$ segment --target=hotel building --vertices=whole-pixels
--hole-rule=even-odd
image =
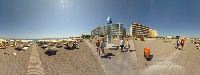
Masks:
[[[144,25],[136,23],[132,23],[130,26],[130,35],[133,37],[138,37],[136,38],[142,37],[156,37],[157,35],[157,31],[155,30],[151,31],[153,30],[148,27]],[[154,35],[155,32],[155,36]]]
[[[100,37],[98,36],[104,35],[102,36],[111,35],[113,37],[127,36],[126,35],[126,30],[123,26],[123,24],[119,23],[115,24],[109,24],[101,26],[96,28],[91,31],[91,35],[95,37]]]

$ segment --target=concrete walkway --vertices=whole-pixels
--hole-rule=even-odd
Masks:
[[[184,75],[185,68],[176,62],[174,60],[178,58],[184,52],[181,50],[176,50],[175,48],[176,44],[176,40],[153,40],[149,41],[134,41],[136,45],[136,51],[139,64],[140,74],[141,75]],[[146,46],[147,47],[151,49],[151,54],[153,55],[153,59],[150,61],[146,61],[146,60],[143,55],[143,50]],[[171,41],[169,42],[163,42],[165,41]]]
[[[178,50],[173,53],[167,58],[162,59],[165,61],[156,62],[156,64],[149,66],[143,70],[141,71],[141,75],[184,75],[184,68],[176,63],[171,60],[173,60],[183,52]]]
[[[39,56],[39,54],[36,48],[36,45],[33,45],[31,54],[29,63],[28,68],[27,75],[44,75],[45,74],[42,68],[41,67],[41,62]]]
[[[119,51],[121,50],[105,50],[105,53],[111,53],[115,55],[110,57],[112,58],[99,58],[101,57],[97,55],[96,49],[94,44],[93,46],[93,44],[88,42],[87,40],[86,42],[93,51],[96,56],[98,56],[98,57],[101,64],[104,69],[105,73],[108,75],[137,75],[139,74],[137,62],[136,54],[133,50],[133,52],[127,52],[123,53]],[[133,41],[131,39],[130,44],[131,45],[133,45]]]

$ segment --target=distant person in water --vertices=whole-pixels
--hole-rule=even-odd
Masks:
[[[182,38],[180,43],[181,45],[181,49],[183,50],[185,40],[183,39],[185,38]]]
[[[120,41],[120,46],[121,52],[123,52],[124,46],[124,41],[122,37]]]
[[[98,40],[97,39],[96,44],[97,53],[100,55],[100,41]]]

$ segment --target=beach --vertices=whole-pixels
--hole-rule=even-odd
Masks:
[[[0,64],[0,75],[26,75],[28,68],[29,61],[30,57],[30,52],[31,54],[32,45],[31,47],[24,51],[18,51],[13,48],[15,47],[9,47],[5,49],[0,49],[0,61],[1,59]],[[16,52],[16,55],[13,55],[14,51]]]
[[[37,48],[38,51],[40,56],[40,59],[42,63],[42,65],[41,65],[44,70],[45,75],[104,75],[103,69],[102,68],[98,62],[97,58],[93,55],[91,50],[87,47],[89,46],[84,42],[82,42],[80,43],[80,47],[79,49],[69,50],[65,50],[63,47],[58,50],[56,54],[56,55],[49,56],[43,53],[48,50],[43,50],[42,48],[38,47]]]
[[[179,50],[175,48],[176,46],[176,39],[158,39],[142,41],[129,39],[130,48],[128,52],[121,52],[118,48],[117,50],[105,48],[105,54],[98,55],[96,51],[96,47],[95,45],[96,39],[91,40],[93,41],[87,40],[83,40],[85,41],[79,43],[79,48],[69,50],[64,48],[66,45],[61,45],[64,47],[59,48],[55,48],[56,54],[52,54],[48,55],[46,52],[50,49],[43,49],[35,43],[31,45],[28,49],[19,51],[15,50],[15,47],[9,47],[5,49],[0,50],[1,53],[0,58],[1,59],[0,64],[0,75],[29,75],[33,74],[42,75],[199,75],[200,73],[199,65],[200,61],[199,56],[200,52],[190,40],[185,40],[185,45],[183,50]],[[151,61],[147,61],[144,57],[144,48],[150,48],[152,57]],[[111,44],[119,45],[119,39],[113,39]],[[16,51],[16,55],[12,54]],[[55,47],[56,45],[52,46],[51,47]],[[134,44],[134,48],[132,48]]]

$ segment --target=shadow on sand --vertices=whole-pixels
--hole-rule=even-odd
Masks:
[[[132,52],[137,50],[129,50],[129,52]]]
[[[20,47],[16,47],[18,48],[15,48],[15,50],[20,51],[24,50]]]
[[[65,50],[74,50],[74,48],[70,47],[64,47]]]
[[[78,49],[80,48],[72,47],[64,47],[65,50],[71,50]]]
[[[57,51],[58,50],[48,50],[44,53],[49,56],[56,55]]]
[[[111,56],[116,56],[112,53],[108,53],[103,56],[101,56],[101,58],[105,58],[108,59],[106,58],[111,59]]]
[[[149,55],[149,58],[146,58],[145,56],[146,61],[151,61],[153,59],[153,55]]]

